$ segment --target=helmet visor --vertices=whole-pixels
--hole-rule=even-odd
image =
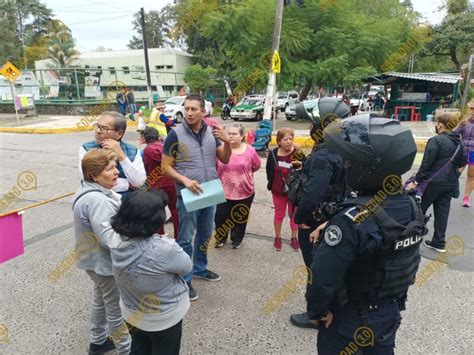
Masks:
[[[364,116],[357,116],[342,120],[340,129],[341,131],[342,139],[348,143],[364,145],[370,145],[369,138],[369,128],[370,118],[369,114]]]

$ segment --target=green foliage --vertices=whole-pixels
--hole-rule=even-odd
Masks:
[[[443,57],[448,57],[452,63],[450,70],[460,70],[461,64],[467,61],[471,52],[474,48],[474,13],[465,12],[452,15],[447,15],[440,25],[433,27],[433,38],[432,42],[426,45],[422,52],[422,56],[434,56],[439,62],[444,61]]]
[[[168,22],[170,18],[169,5],[160,11],[152,10],[145,13],[145,24],[147,39],[147,44],[149,48],[159,48],[166,44],[169,44],[169,39],[167,39],[170,29]],[[139,34],[133,36],[128,45],[129,49],[143,49],[142,32],[140,11],[134,14],[133,29]]]
[[[62,23],[55,23],[51,26],[51,30],[48,35],[49,39],[48,56],[53,62],[52,68],[66,68],[72,65],[78,57],[79,53],[75,48],[75,42],[69,29]]]
[[[217,84],[213,79],[217,71],[213,68],[207,67],[209,68],[204,68],[199,64],[191,65],[186,68],[184,78],[184,80],[189,86],[192,92],[197,92],[201,93],[210,86]]]
[[[447,0],[446,2],[446,6],[448,15],[457,15],[463,13],[467,13],[469,10],[469,5],[468,0]]]
[[[30,57],[36,59],[43,57],[47,54],[44,47],[45,41],[40,41],[44,35],[47,24],[52,20],[52,11],[38,0],[9,0],[0,2],[0,36],[1,40],[0,49],[0,59],[6,58],[13,61],[18,67],[23,68],[32,64]]]
[[[15,31],[14,30],[14,23],[11,18],[9,18],[0,14],[0,63],[1,65],[8,60],[14,63],[15,65],[20,66],[21,62],[21,46],[18,46],[19,40]]]
[[[361,82],[361,79],[380,70],[387,58],[408,40],[416,21],[416,16],[407,5],[400,4],[399,0],[307,0],[302,10],[293,3],[284,10],[280,47],[280,54],[282,61],[282,72],[277,77],[278,88],[283,90],[296,88],[301,89],[312,85],[354,85]],[[251,76],[252,87],[258,91],[265,89],[269,67],[269,61],[260,61],[261,56],[267,57],[271,50],[275,11],[275,0],[250,0],[224,4],[210,1],[205,4],[197,0],[182,1],[174,7],[177,28],[174,32],[179,40],[184,40],[187,49],[201,66],[216,68],[218,76],[227,78],[233,88],[245,86],[238,83],[247,82]],[[261,70],[264,75],[254,75]]]

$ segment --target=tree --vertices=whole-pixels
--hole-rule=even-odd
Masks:
[[[204,68],[199,64],[191,65],[186,68],[183,80],[189,85],[190,89],[194,92],[198,92],[202,95],[203,91],[207,89],[210,85],[215,85],[215,81],[213,79],[217,71],[213,68]]]
[[[451,61],[453,66],[447,70],[460,70],[462,63],[468,60],[470,54],[474,48],[474,13],[470,13],[466,11],[454,14],[448,14],[439,25],[433,28],[433,38],[431,43],[427,44],[422,53],[422,56],[427,57],[434,56],[437,61],[443,61],[443,57],[448,57]]]
[[[411,11],[413,11],[413,5],[411,0],[404,0],[400,3],[403,3],[401,4],[405,6]]]
[[[16,23],[14,18],[8,15],[9,10],[3,2],[0,6],[0,65],[1,65],[8,60],[12,62],[18,66],[21,64],[21,46],[19,46],[19,39],[15,30]]]
[[[147,43],[149,48],[158,48],[167,43],[166,34],[169,33],[169,26],[167,21],[169,14],[168,15],[169,5],[160,11],[152,10],[145,12],[145,25],[147,37]],[[128,45],[129,49],[143,49],[142,34],[141,19],[140,12],[136,12],[134,15],[134,19],[132,23],[134,30],[139,34],[133,36]]]
[[[38,0],[9,0],[0,3],[0,13],[4,19],[8,19],[5,23],[9,28],[4,32],[9,32],[13,31],[15,34],[14,38],[15,40],[14,45],[18,48],[13,50],[7,44],[4,48],[11,51],[2,54],[5,56],[15,56],[18,51],[20,52],[21,62],[16,63],[21,67],[26,67],[28,64],[27,51],[27,47],[38,42],[38,37],[45,33],[45,26],[51,19],[53,12]],[[12,38],[11,33],[7,33],[7,38]],[[2,37],[2,42],[6,38]]]
[[[48,52],[49,57],[53,62],[53,68],[67,68],[73,64],[78,57],[79,53],[75,48],[75,42],[72,36],[70,29],[61,23],[58,27],[54,28],[54,31],[50,32],[49,35],[50,38]]]
[[[282,60],[282,71],[277,78],[278,89],[298,88],[304,97],[313,85],[353,85],[368,75],[379,71],[387,59],[403,45],[410,37],[411,31],[415,26],[417,14],[412,12],[398,0],[366,0],[324,1],[331,4],[323,8],[323,0],[305,1],[304,9],[300,8],[293,2],[286,6],[284,12],[280,46],[280,56]],[[175,6],[176,18],[175,34],[184,40],[187,49],[199,64],[216,68],[218,76],[228,78],[232,88],[251,77],[251,85],[244,86],[260,91],[265,88],[269,66],[268,56],[272,47],[275,1],[271,0],[250,0],[228,4],[190,0],[181,2]],[[258,71],[264,75],[255,75]]]
[[[445,2],[445,6],[447,10],[448,15],[457,15],[463,13],[465,13],[469,11],[469,4],[468,0],[448,0],[446,1]]]

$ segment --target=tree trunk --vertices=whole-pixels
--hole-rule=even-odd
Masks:
[[[310,80],[306,82],[305,85],[302,90],[300,94],[300,101],[302,101],[306,99],[308,94],[311,89],[312,85],[312,80]]]
[[[456,67],[456,69],[458,72],[461,68],[461,66],[457,58],[456,52],[456,48],[453,46],[451,46],[449,50],[450,54],[450,58]]]

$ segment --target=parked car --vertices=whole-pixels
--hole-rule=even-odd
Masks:
[[[296,108],[297,103],[292,103],[287,106],[285,110],[285,115],[286,119],[291,121],[292,120],[298,118],[300,118],[296,112],[295,108]]]
[[[173,119],[177,123],[182,123],[184,116],[184,101],[186,96],[175,96],[168,99],[164,102],[165,106],[164,114],[169,118]],[[213,111],[212,102],[205,100],[205,111],[206,109],[205,117],[209,117],[213,115]]]
[[[234,121],[238,121],[240,119],[253,119],[259,121],[263,119],[264,104],[265,100],[264,96],[256,95],[251,95],[243,98],[236,106],[232,108],[231,112],[231,116]]]
[[[302,102],[305,108],[309,115],[314,114],[312,115],[316,117],[319,116],[318,104],[319,98],[315,98],[311,97],[303,101]],[[286,108],[285,113],[285,115],[287,120],[292,120],[296,118],[303,118],[305,117],[300,117],[296,111],[296,107],[299,103],[293,103],[295,104],[291,104]]]
[[[264,95],[248,95],[241,100],[231,111],[231,116],[234,121],[238,121],[240,119],[252,119],[258,121],[262,120],[264,111],[265,97]],[[272,113],[272,119],[273,117],[273,111]]]
[[[276,110],[281,110],[281,112],[285,112],[286,109],[289,105],[294,104],[299,102],[299,96],[298,92],[294,91],[289,91],[291,92],[281,92],[277,94],[276,103]]]

